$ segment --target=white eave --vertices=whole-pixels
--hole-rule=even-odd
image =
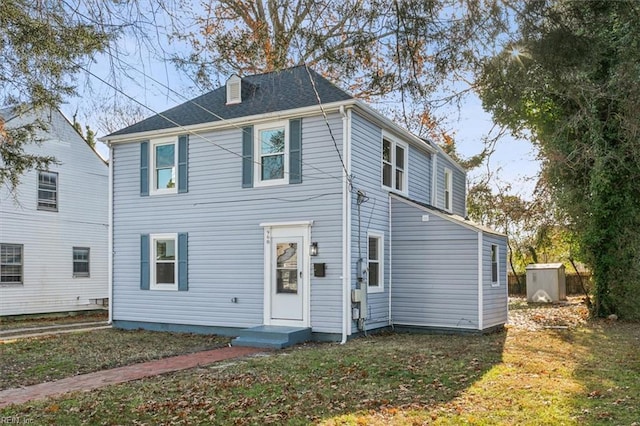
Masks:
[[[337,112],[342,106],[346,108],[353,107],[366,118],[374,122],[384,129],[407,141],[413,145],[432,154],[440,153],[450,159],[452,163],[460,170],[465,173],[467,172],[443,151],[437,147],[430,144],[421,138],[409,132],[362,101],[355,99],[350,99],[342,101],[287,110],[221,120],[186,126],[178,126],[157,130],[102,137],[97,139],[109,145],[131,142],[167,136],[175,136],[186,133],[195,135],[209,131],[242,126],[249,122],[255,124],[267,121],[314,115],[323,112]]]
[[[187,133],[192,135],[201,134],[209,131],[235,127],[240,128],[248,123],[255,124],[275,120],[286,119],[296,117],[315,115],[323,111],[330,112],[338,111],[342,105],[346,107],[355,104],[354,98],[350,100],[328,103],[321,106],[317,105],[248,116],[244,116],[231,119],[223,119],[215,121],[186,126],[181,126],[177,125],[174,127],[149,131],[102,137],[97,139],[109,145],[131,142],[167,136],[175,136]]]

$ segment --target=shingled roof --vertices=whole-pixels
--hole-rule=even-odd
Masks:
[[[107,137],[194,125],[299,108],[317,105],[319,102],[310,79],[312,77],[322,104],[353,99],[351,95],[340,89],[319,74],[305,66],[298,66],[280,71],[242,77],[242,103],[226,105],[226,86],[221,87],[175,107],[108,135]]]

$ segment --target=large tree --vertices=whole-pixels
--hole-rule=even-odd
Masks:
[[[175,35],[189,43],[192,49],[174,59],[177,64],[190,73],[202,84],[218,83],[232,73],[247,74],[272,71],[299,64],[307,64],[358,96],[374,102],[383,100],[382,107],[396,101],[401,107],[393,112],[412,131],[425,135],[434,131],[433,108],[439,103],[434,92],[454,76],[472,75],[479,55],[487,52],[504,26],[500,0],[342,0],[203,0],[204,12],[197,10],[184,28],[178,28]]]
[[[68,10],[63,2],[52,1],[4,0],[0,9],[0,55],[3,59],[0,63],[0,106],[5,105],[0,118],[0,184],[7,184],[14,189],[23,173],[33,168],[46,168],[56,160],[50,156],[25,153],[26,144],[38,142],[38,133],[47,129],[47,123],[40,120],[30,121],[18,126],[5,125],[6,121],[29,111],[57,107],[64,98],[75,93],[73,77],[86,59],[96,52],[104,49],[109,40],[109,35],[92,24],[77,20],[75,14]]]
[[[493,115],[495,120],[507,126],[516,134],[529,137],[538,146],[543,163],[543,178],[559,208],[567,215],[571,229],[578,238],[584,261],[592,268],[595,287],[594,314],[601,316],[613,313],[632,318],[640,318],[640,122],[637,115],[640,110],[640,4],[636,1],[597,1],[541,0],[529,3],[519,18],[519,38],[499,55],[486,62],[481,82],[483,104]]]
[[[34,154],[27,146],[39,142],[39,137],[49,127],[44,120],[16,120],[7,125],[7,120],[47,108],[56,108],[77,94],[77,90],[97,54],[102,54],[101,65],[109,70],[108,80],[114,91],[120,90],[132,67],[132,62],[138,62],[140,55],[149,54],[162,55],[159,33],[165,18],[177,18],[175,13],[187,0],[160,0],[156,1],[136,0],[123,2],[118,0],[3,0],[0,9],[0,123],[0,185],[6,184],[14,191],[23,173],[34,168],[46,168],[56,161],[52,156]],[[126,37],[126,43],[119,43]]]

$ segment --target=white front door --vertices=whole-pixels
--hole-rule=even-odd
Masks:
[[[301,263],[303,256],[303,239],[298,237],[282,237],[278,238],[273,238],[272,245],[271,310],[272,320],[299,321],[303,321],[303,269]]]
[[[309,287],[308,258],[307,250],[309,227],[294,226],[290,227],[271,227],[267,232],[269,236],[266,241],[265,248],[265,297],[265,324],[295,326],[308,326],[307,304]]]

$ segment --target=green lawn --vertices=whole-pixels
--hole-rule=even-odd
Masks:
[[[103,329],[90,332],[79,332],[17,341],[9,343],[0,343],[0,390],[15,387],[25,386],[115,367],[224,346],[228,344],[229,338],[211,336],[154,332],[138,330],[130,331],[111,329]]]
[[[9,407],[0,411],[0,417],[15,416],[32,420],[34,424],[288,424],[365,425],[464,424],[597,425],[601,424],[632,425],[640,420],[640,328],[638,324],[597,322],[578,328],[529,331],[512,328],[502,333],[484,336],[408,335],[387,334],[352,340],[343,346],[336,344],[312,344],[234,362],[214,365],[110,387],[88,393],[78,393],[42,402]]]

